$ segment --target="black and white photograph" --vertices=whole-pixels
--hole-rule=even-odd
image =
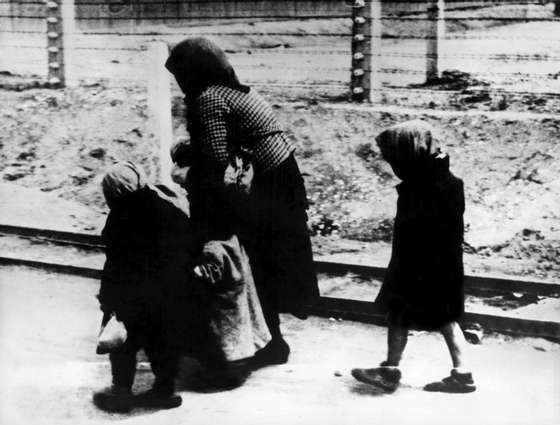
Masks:
[[[0,424],[5,425],[550,425],[560,423],[560,0],[0,0]]]

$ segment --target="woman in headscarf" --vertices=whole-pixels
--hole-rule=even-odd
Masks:
[[[396,125],[382,132],[376,139],[383,157],[391,166],[396,176],[403,181],[398,185],[397,213],[394,224],[392,255],[385,278],[375,303],[388,317],[388,349],[387,360],[381,363],[380,367],[368,369],[355,369],[351,372],[357,380],[373,385],[387,392],[393,392],[399,385],[401,373],[398,367],[406,344],[409,329],[438,330],[443,334],[451,356],[453,367],[450,376],[425,386],[426,391],[469,392],[476,390],[470,370],[466,368],[464,356],[465,340],[457,321],[464,312],[462,243],[464,203],[463,182],[449,171],[449,157],[437,148],[432,128],[425,121],[415,120]]]
[[[237,222],[242,242],[247,250],[264,314],[273,340],[254,357],[256,365],[286,363],[289,355],[289,347],[281,334],[279,312],[289,312],[300,318],[306,318],[305,307],[313,302],[318,295],[318,287],[313,264],[310,240],[306,220],[307,199],[302,177],[293,154],[295,147],[284,134],[270,106],[253,89],[240,83],[224,52],[212,42],[203,38],[193,38],[182,41],[173,48],[165,66],[174,76],[186,97],[187,115],[187,126],[190,136],[190,154],[195,159],[189,172],[190,183],[188,188],[191,216],[202,242],[208,240],[210,217],[215,211],[222,211],[228,203],[223,188],[225,171],[234,154],[241,152],[249,158],[254,169],[254,176],[246,208],[230,210],[230,220]]]

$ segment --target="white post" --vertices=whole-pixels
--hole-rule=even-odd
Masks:
[[[173,136],[171,106],[171,89],[169,73],[165,68],[164,64],[169,55],[169,50],[167,44],[161,41],[151,43],[149,50],[149,63],[150,65],[148,87],[148,111],[152,127],[159,147],[160,171],[159,180],[164,184],[173,187],[173,183],[171,179],[172,161],[171,162],[170,150]]]
[[[75,55],[75,42],[74,44],[76,30],[75,23],[75,4],[74,0],[61,0],[62,24],[63,39],[62,40],[64,60],[65,67],[64,72],[64,78],[66,85],[78,85],[77,76],[75,70],[75,63],[74,59]]]
[[[370,77],[369,81],[370,85],[369,94],[369,101],[375,103],[379,101],[381,97],[381,72],[382,46],[382,22],[381,18],[382,12],[382,0],[371,0],[370,7],[370,12],[371,26],[370,30],[371,40],[370,50],[371,54],[370,58],[371,58],[369,65],[370,69]]]
[[[381,67],[381,0],[368,0],[368,4],[363,0],[355,0],[353,3],[353,24],[351,86],[353,100],[360,101],[366,100],[372,102],[376,102],[380,99],[381,79],[380,69]]]
[[[441,45],[445,35],[444,7],[445,8],[444,0],[431,0],[428,4],[428,8],[427,12],[428,18],[428,22],[426,60],[426,80],[428,81],[439,78],[441,71],[439,64],[439,59],[441,51]]]
[[[63,39],[63,30],[61,6],[59,1],[50,0],[45,3],[46,8],[47,38],[47,78],[50,86],[54,88],[64,87],[65,83]]]

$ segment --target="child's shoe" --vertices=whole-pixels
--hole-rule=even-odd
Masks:
[[[463,373],[458,372],[457,369],[452,369],[450,375],[440,381],[430,383],[424,386],[425,391],[435,392],[458,393],[467,393],[474,392],[476,388],[471,372]]]
[[[131,411],[133,406],[133,395],[130,388],[114,385],[110,387],[93,394],[93,403],[99,408],[108,412],[121,413],[126,413]]]
[[[352,376],[357,380],[364,383],[369,384],[383,390],[387,393],[392,393],[399,387],[401,376],[401,371],[396,367],[387,366],[385,361],[380,366],[380,367],[368,369],[353,369],[351,372]]]
[[[134,400],[135,405],[139,407],[158,409],[169,409],[179,407],[182,403],[182,397],[174,392],[172,389],[164,388],[154,385],[151,389],[143,393],[137,395]]]

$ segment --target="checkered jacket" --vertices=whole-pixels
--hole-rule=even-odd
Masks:
[[[252,90],[247,93],[223,86],[214,85],[209,87],[197,98],[188,114],[188,128],[191,138],[191,142],[200,146],[202,152],[223,165],[227,165],[230,153],[235,146],[239,147],[252,153],[253,162],[257,171],[263,172],[275,168],[291,155],[295,148],[294,144],[286,138],[270,106],[261,96]]]

